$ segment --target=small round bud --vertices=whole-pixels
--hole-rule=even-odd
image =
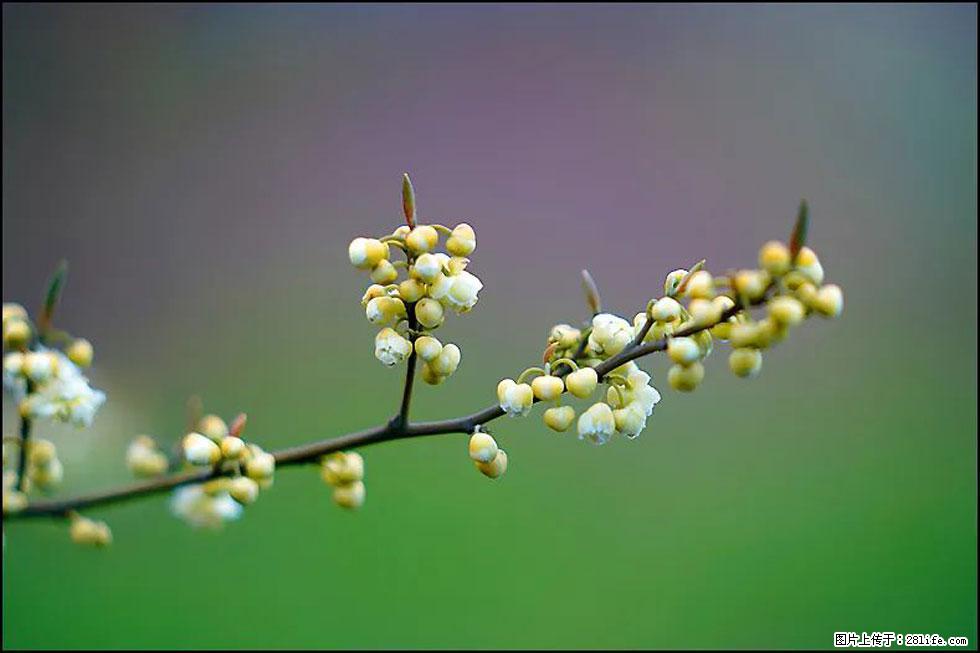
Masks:
[[[730,369],[736,376],[743,377],[748,377],[755,376],[760,371],[762,364],[762,354],[758,349],[752,348],[740,348],[732,350],[728,360]]]
[[[227,492],[234,500],[243,505],[248,505],[255,502],[259,493],[259,486],[256,481],[246,476],[238,476],[229,480],[227,486]]]
[[[383,297],[387,296],[387,292],[383,286],[378,284],[371,284],[362,297],[361,304],[365,306],[373,299],[377,297]]]
[[[681,313],[681,306],[676,300],[671,297],[664,297],[655,302],[651,310],[651,315],[655,321],[665,323],[672,322],[680,317]]]
[[[759,266],[774,276],[780,276],[786,273],[789,269],[791,262],[791,256],[789,248],[783,243],[776,241],[767,241],[760,250],[758,258]]]
[[[440,256],[429,253],[422,253],[415,261],[412,270],[417,278],[424,282],[431,284],[443,273],[443,260]]]
[[[778,296],[769,301],[767,308],[769,316],[777,323],[784,326],[794,326],[800,323],[804,318],[806,314],[806,310],[802,303],[795,298],[788,296]]]
[[[245,450],[245,443],[241,438],[233,436],[227,436],[221,440],[220,445],[221,453],[223,458],[229,460],[236,460],[241,457]]]
[[[504,379],[498,385],[497,390],[497,394],[500,407],[509,415],[513,417],[526,415],[529,411],[533,403],[534,397],[532,387],[525,383],[518,384],[511,379]]]
[[[166,455],[158,449],[154,439],[145,435],[136,437],[129,446],[126,453],[126,465],[135,476],[142,477],[150,477],[157,476],[166,472],[169,466],[169,461]]]
[[[87,340],[83,338],[79,338],[72,341],[65,352],[68,358],[75,364],[80,367],[88,367],[92,364],[94,352],[92,344]]]
[[[594,368],[588,367],[584,367],[565,376],[565,383],[568,390],[573,396],[580,398],[587,398],[593,394],[598,382],[598,377]]]
[[[687,274],[689,270],[683,269],[676,269],[668,274],[665,279],[664,286],[664,291],[665,295],[673,295],[678,286]]]
[[[421,371],[421,378],[426,384],[435,386],[444,382],[446,377],[443,376],[434,371],[430,363],[423,363]]]
[[[772,343],[777,343],[785,339],[789,332],[789,327],[785,324],[778,322],[770,316],[758,321],[758,330],[757,347],[763,349],[769,347]]]
[[[730,337],[732,323],[728,321],[721,322],[713,326],[710,330],[713,337],[726,342]]]
[[[9,349],[22,349],[29,343],[32,335],[32,331],[30,325],[25,319],[19,318],[12,318],[3,320],[2,327],[3,346]]]
[[[686,293],[690,298],[711,299],[714,295],[714,285],[712,276],[707,270],[699,270],[690,276],[686,285]]]
[[[406,238],[406,246],[415,254],[419,254],[430,251],[435,248],[438,242],[438,233],[435,228],[429,225],[420,225],[411,231]]]
[[[695,298],[690,301],[688,309],[692,322],[699,326],[704,326],[718,322],[721,318],[722,312],[720,304],[716,303],[712,300],[701,298]]]
[[[500,477],[507,471],[508,459],[506,452],[502,449],[498,449],[496,456],[489,462],[483,462],[475,461],[475,465],[480,472],[492,479],[496,479]]]
[[[213,440],[197,432],[191,432],[184,436],[182,443],[182,448],[185,459],[191,464],[201,466],[208,465],[212,465],[218,462],[221,457],[221,449]]]
[[[468,444],[469,455],[471,459],[478,462],[489,463],[497,456],[498,450],[497,443],[491,435],[485,432],[477,431],[472,434]]]
[[[375,265],[370,274],[370,278],[374,283],[387,285],[396,281],[398,277],[398,272],[394,265],[387,259],[383,259]]]
[[[213,414],[209,414],[202,417],[197,424],[197,431],[216,442],[220,442],[224,437],[228,435],[228,427],[225,421],[219,416]]]
[[[252,454],[245,462],[245,474],[254,480],[258,481],[271,479],[274,473],[275,467],[275,459],[273,455],[255,447]]]
[[[349,258],[351,263],[356,267],[362,269],[373,269],[381,260],[389,258],[390,253],[388,245],[376,239],[359,237],[354,239],[349,246]]]
[[[538,400],[547,401],[556,399],[564,392],[564,381],[559,377],[548,375],[543,375],[533,379],[531,385],[534,395]]]
[[[735,275],[734,282],[735,289],[746,296],[748,300],[755,301],[759,299],[764,295],[769,283],[768,275],[762,271],[754,270],[742,270]]]
[[[333,500],[338,506],[349,509],[356,509],[361,507],[365,501],[366,489],[364,483],[360,481],[335,487],[333,494]]]
[[[546,410],[543,415],[544,424],[549,428],[558,432],[564,432],[568,430],[576,416],[573,406],[561,406],[559,407],[553,407]]]
[[[15,303],[2,303],[2,322],[6,323],[9,319],[21,319],[25,320],[28,318],[28,314],[26,310],[22,305]]]
[[[411,230],[409,226],[405,225],[401,225],[394,230],[393,235],[403,240],[407,237]]]
[[[379,325],[388,325],[393,324],[401,318],[406,316],[407,312],[404,303],[399,299],[387,296],[372,298],[368,303],[365,309],[367,318],[371,323]]]
[[[760,332],[758,323],[735,323],[730,326],[729,339],[733,348],[741,348],[757,346],[760,342]]]
[[[668,372],[668,381],[671,387],[678,391],[687,392],[693,391],[701,382],[704,376],[704,367],[699,361],[688,366],[678,365],[673,365]]]
[[[426,362],[430,362],[436,359],[442,351],[443,347],[439,340],[431,336],[421,336],[416,339],[414,344],[415,350],[420,359]]]
[[[459,366],[461,358],[461,351],[457,345],[451,343],[444,346],[438,356],[429,364],[433,371],[443,377],[447,377],[453,374]]]
[[[795,261],[796,270],[805,276],[809,281],[818,286],[822,284],[824,279],[824,270],[815,252],[808,247],[803,247],[797,254]]]
[[[403,281],[399,284],[398,291],[399,296],[405,303],[413,303],[418,302],[421,298],[425,296],[426,289],[424,284],[416,278],[410,278]]]
[[[101,521],[96,521],[76,515],[72,520],[70,525],[69,532],[72,541],[78,544],[102,547],[111,544],[112,540],[112,536],[111,531],[106,523]]]
[[[581,331],[567,324],[554,325],[549,334],[549,341],[556,343],[561,348],[568,349],[577,345],[581,338]]]
[[[475,233],[472,227],[465,223],[461,223],[452,230],[452,234],[447,241],[446,246],[447,251],[454,256],[458,256],[463,257],[468,256],[476,249],[476,238]]]
[[[428,329],[434,329],[441,325],[444,321],[444,310],[442,304],[435,300],[430,298],[424,298],[417,303],[415,307],[415,314],[418,321],[422,326]]]
[[[820,288],[817,292],[812,305],[815,311],[826,317],[837,317],[842,313],[843,307],[843,294],[841,288],[833,283]]]
[[[57,458],[57,451],[53,442],[43,439],[32,439],[28,441],[28,460],[30,464],[37,466],[43,466],[49,464]]]
[[[338,486],[364,480],[364,459],[358,452],[336,452],[321,459],[321,477],[327,485]]]
[[[701,356],[701,351],[695,340],[689,337],[670,338],[667,345],[667,352],[670,358],[676,363],[683,365],[689,365],[698,361]]]

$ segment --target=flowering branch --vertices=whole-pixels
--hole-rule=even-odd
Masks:
[[[823,284],[823,269],[814,252],[805,245],[808,217],[806,203],[801,204],[790,246],[771,240],[759,252],[759,269],[734,270],[715,278],[700,263],[667,274],[663,297],[651,299],[631,323],[603,310],[597,286],[589,273],[583,270],[582,281],[592,320],[581,329],[559,323],[549,333],[543,364],[497,384],[497,402],[474,413],[440,421],[411,422],[410,407],[418,362],[423,382],[438,386],[455,373],[462,355],[456,344],[443,344],[431,334],[443,325],[447,312],[469,313],[484,284],[466,269],[477,242],[472,227],[418,224],[414,189],[406,174],[402,188],[402,203],[407,224],[380,238],[355,238],[348,251],[352,265],[370,272],[372,283],[362,299],[368,321],[382,327],[375,337],[375,357],[389,368],[406,362],[405,382],[398,412],[382,425],[269,453],[243,439],[244,413],[228,424],[215,415],[192,415],[190,430],[179,443],[179,460],[192,468],[167,474],[173,463],[150,436],[138,436],[127,449],[126,463],[134,474],[152,478],[129,485],[65,499],[28,500],[29,491],[56,486],[62,474],[53,443],[29,437],[35,420],[48,417],[86,427],[105,398],[79,371],[92,363],[92,345],[61,332],[64,351],[48,347],[51,314],[65,275],[57,273],[43,310],[44,333],[39,334],[20,305],[3,304],[4,384],[19,404],[21,427],[16,468],[4,472],[4,520],[32,517],[65,517],[71,520],[71,538],[82,544],[106,545],[112,540],[108,525],[79,516],[78,511],[174,490],[173,511],[193,525],[215,527],[237,516],[272,484],[275,468],[317,462],[337,504],[348,509],[361,506],[365,496],[363,457],[348,450],[388,441],[452,433],[469,434],[469,455],[479,472],[496,479],[506,472],[508,456],[485,427],[502,416],[525,417],[538,402],[549,405],[542,415],[545,426],[565,433],[576,419],[575,407],[561,403],[569,396],[588,400],[601,384],[607,386],[605,397],[577,416],[578,437],[600,445],[615,435],[635,439],[662,397],[635,361],[653,353],[666,352],[672,363],[666,380],[673,389],[687,393],[698,387],[705,373],[702,361],[712,352],[714,340],[730,342],[729,368],[738,377],[758,375],[764,350],[785,339],[790,330],[811,315],[838,316],[843,302],[840,287]],[[405,261],[390,262],[391,247],[403,251]],[[768,315],[756,321],[750,309],[764,305]],[[434,251],[443,235],[447,254]]]

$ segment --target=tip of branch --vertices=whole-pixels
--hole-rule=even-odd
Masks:
[[[414,229],[416,222],[416,206],[415,191],[408,173],[403,173],[402,186],[402,203],[404,216],[409,227]]]
[[[245,427],[247,421],[247,417],[246,413],[239,413],[233,420],[229,426],[229,435],[233,437],[241,437],[241,434]]]
[[[795,258],[798,253],[806,244],[809,219],[807,202],[804,198],[800,203],[795,225],[791,236],[789,245],[791,257]]]
[[[593,278],[587,269],[581,270],[582,286],[586,301],[589,308],[593,315],[600,313],[602,309],[601,298],[596,284]]]

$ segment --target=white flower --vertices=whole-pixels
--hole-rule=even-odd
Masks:
[[[634,331],[632,325],[624,319],[608,313],[602,313],[593,317],[592,330],[588,342],[589,347],[594,353],[607,357],[617,354],[621,351],[630,343],[634,336]]]
[[[497,390],[497,394],[500,407],[510,416],[524,416],[529,412],[533,403],[534,396],[531,386],[525,383],[518,384],[511,379],[504,379],[498,385]]]
[[[30,395],[26,396],[27,386],[25,379],[15,372],[17,359],[10,359],[10,353],[4,359],[4,383],[18,401],[26,397],[28,412],[34,419],[51,418],[80,427],[89,426],[93,421],[95,414],[105,401],[105,394],[92,388],[78,367],[59,351],[42,347],[24,356],[21,373],[29,376],[38,383]]]
[[[430,287],[430,296],[460,313],[470,310],[478,302],[478,292],[483,288],[483,284],[474,274],[464,270],[454,275],[439,275]]]
[[[388,327],[378,332],[375,341],[375,357],[385,365],[390,367],[402,362],[411,354],[413,347],[412,343],[391,328]]]
[[[202,484],[181,486],[175,490],[171,503],[171,509],[175,515],[195,527],[200,527],[216,529],[222,526],[224,522],[238,519],[242,513],[242,506],[237,502],[226,492],[221,492],[211,495],[205,492]]]
[[[594,404],[579,417],[578,424],[579,439],[587,439],[594,444],[600,445],[606,443],[611,437],[615,431],[616,427],[612,409],[605,403],[599,402]]]

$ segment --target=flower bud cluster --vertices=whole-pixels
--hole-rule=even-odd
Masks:
[[[492,435],[478,426],[471,435],[468,446],[469,455],[478,471],[492,479],[498,479],[506,473],[508,462],[507,453],[499,447]]]
[[[362,506],[365,499],[366,489],[363,481],[365,468],[363,457],[357,452],[337,452],[323,457],[321,461],[321,479],[329,486],[333,488],[332,498],[337,505],[349,509],[356,509]]]
[[[112,532],[108,525],[103,521],[98,521],[87,518],[73,512],[70,517],[69,535],[73,542],[84,546],[105,547],[112,543]]]

